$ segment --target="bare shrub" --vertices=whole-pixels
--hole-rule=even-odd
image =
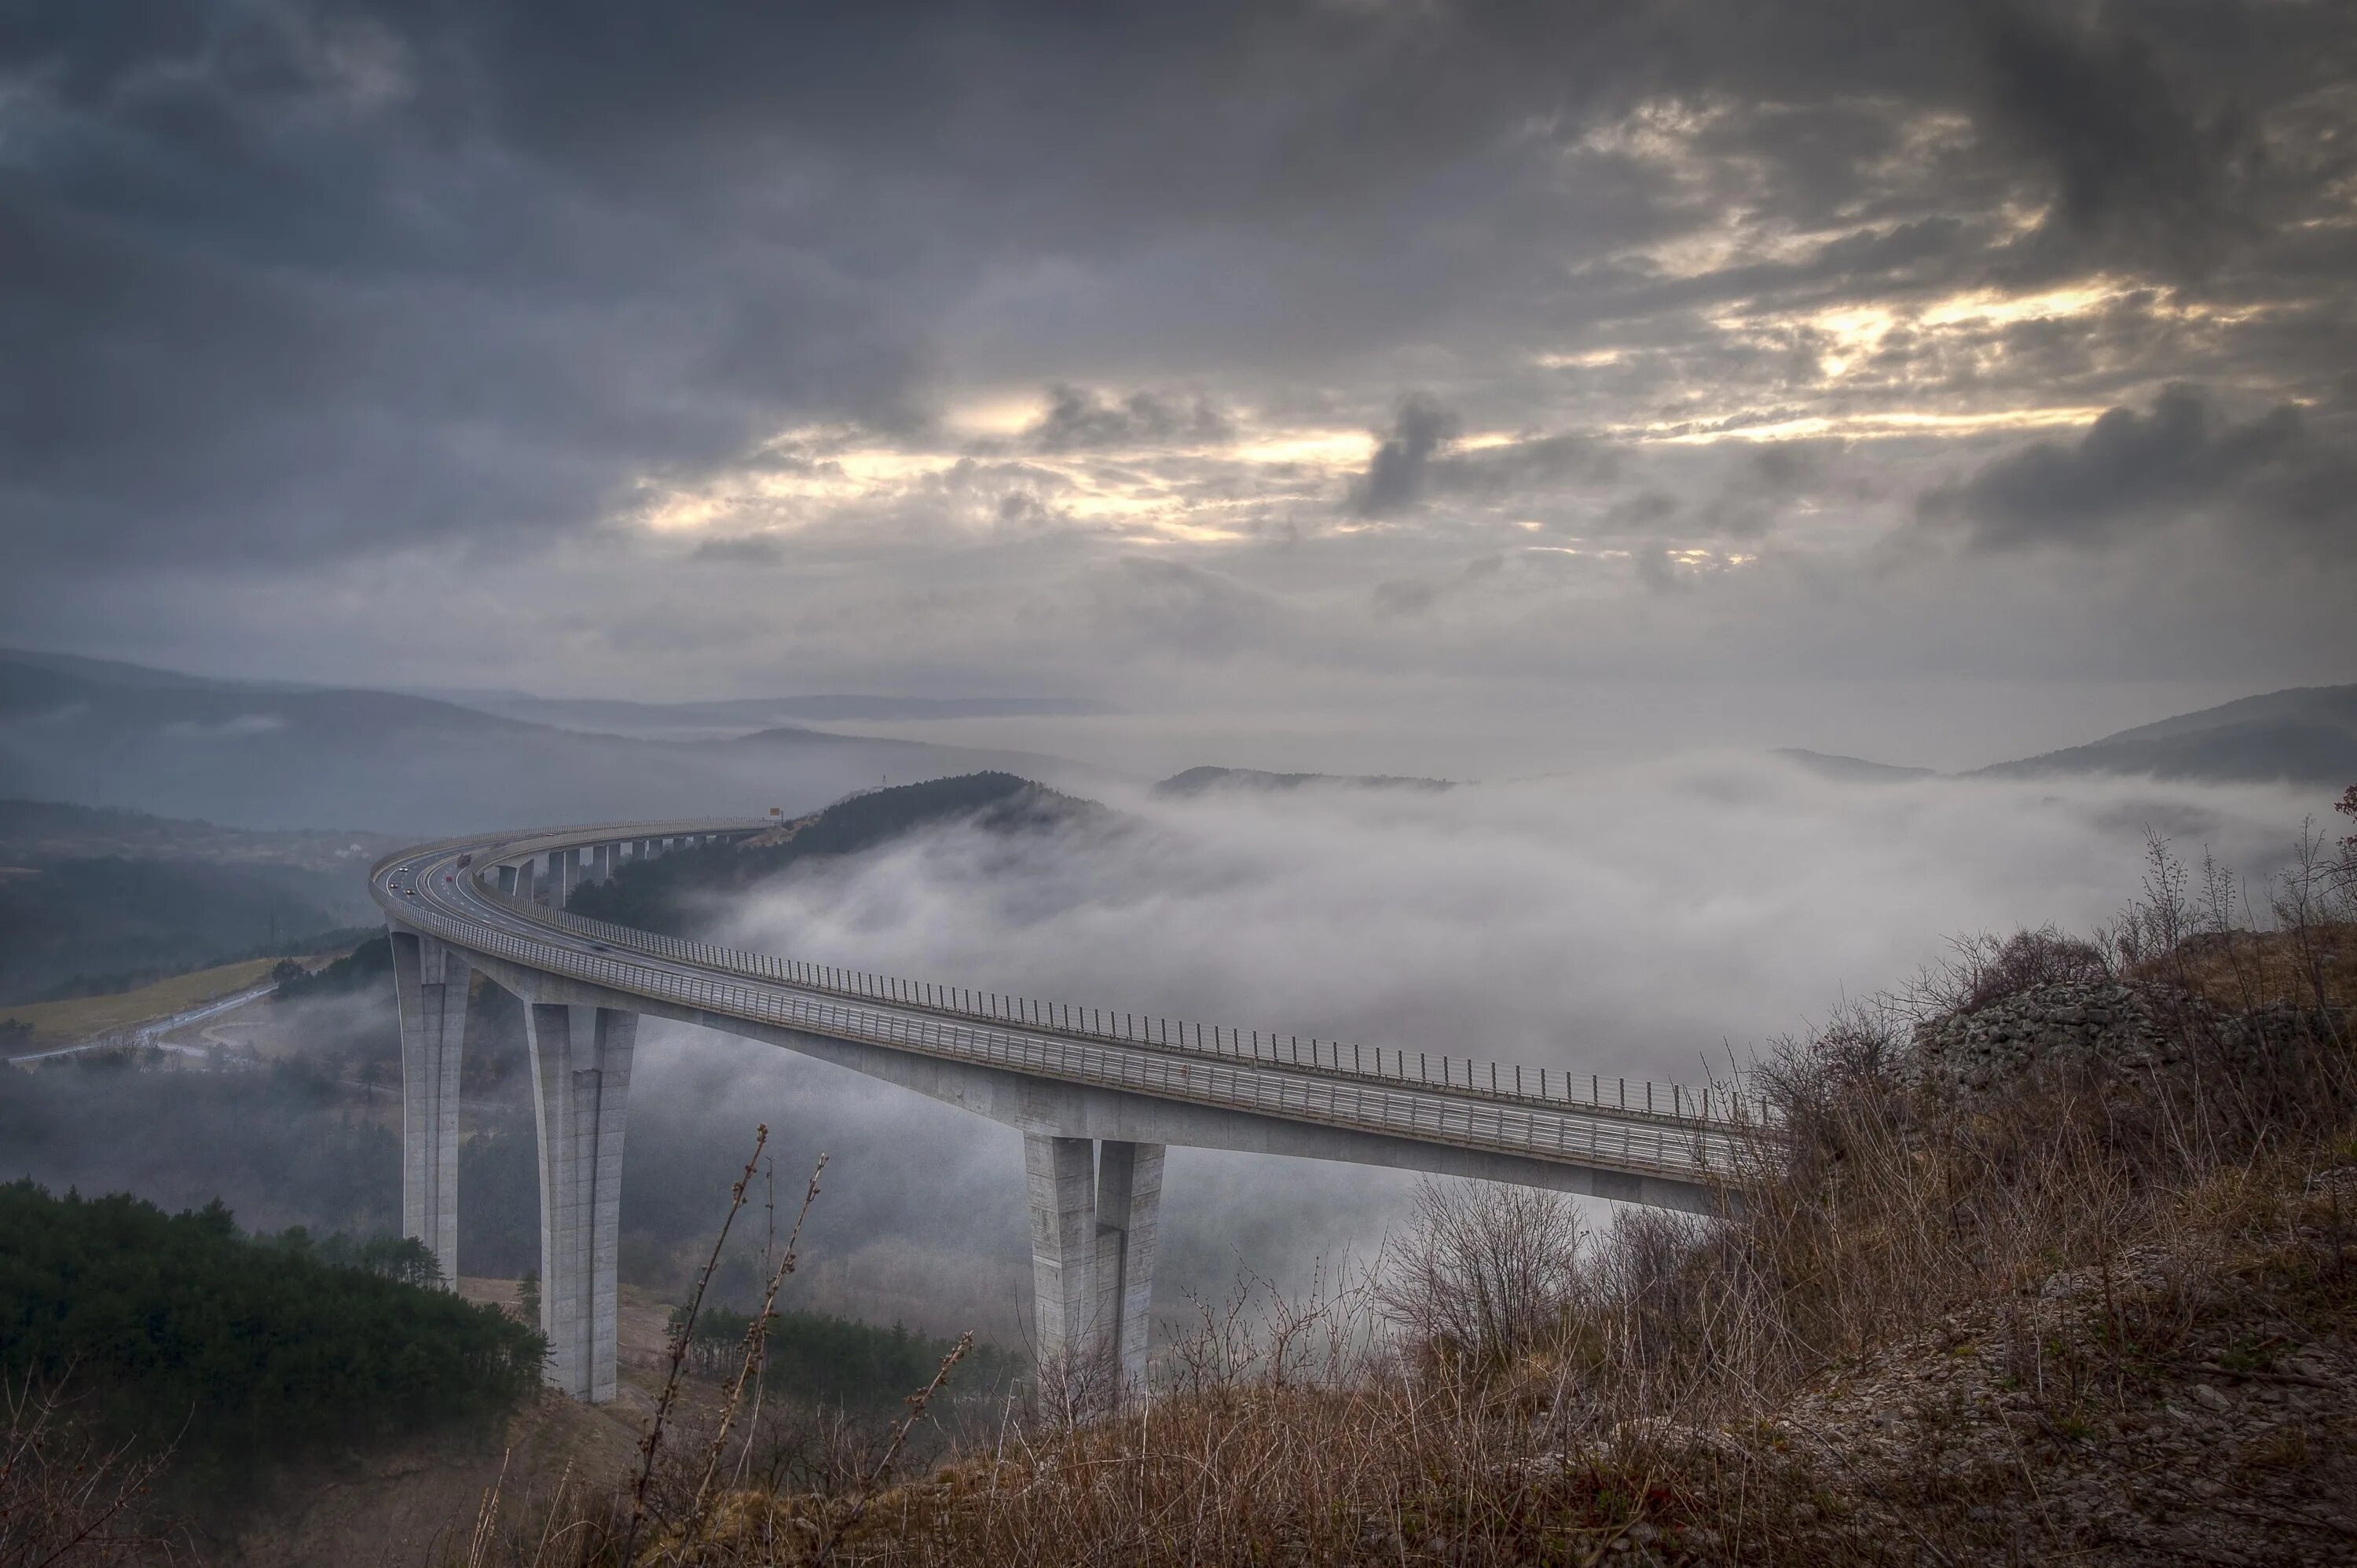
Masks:
[[[142,1516],[149,1487],[169,1465],[170,1449],[140,1453],[129,1443],[109,1447],[74,1426],[59,1387],[38,1390],[29,1386],[0,1390],[5,1422],[0,1425],[0,1568],[91,1568],[138,1560],[164,1542],[164,1533]]]
[[[1407,1236],[1391,1251],[1375,1288],[1375,1301],[1426,1360],[1463,1372],[1492,1376],[1559,1338],[1579,1293],[1582,1229],[1576,1210],[1564,1197],[1539,1189],[1427,1178],[1415,1190]]]
[[[1911,1017],[1924,1018],[1953,1013],[1969,1014],[2040,987],[2061,983],[2099,983],[2113,978],[2113,969],[2101,946],[2070,935],[2050,924],[2033,929],[2022,929],[2002,939],[1986,932],[1952,938],[1950,954],[1921,970],[1895,997]]]

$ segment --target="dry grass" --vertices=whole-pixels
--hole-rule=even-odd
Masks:
[[[2357,924],[2333,923],[2316,927],[2304,940],[2285,940],[2276,934],[2233,930],[2201,934],[2180,945],[2169,961],[2145,972],[2145,978],[2176,982],[2212,1005],[2234,1011],[2273,1004],[2357,1008]]]

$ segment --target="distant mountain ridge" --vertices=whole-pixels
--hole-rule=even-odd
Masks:
[[[0,800],[0,1003],[115,990],[161,975],[266,953],[296,952],[382,919],[365,890],[363,870],[393,842],[359,833],[248,832],[204,822],[38,801]]]
[[[1111,707],[1085,699],[1054,696],[929,698],[867,694],[819,694],[661,703],[612,699],[557,699],[508,692],[452,690],[419,693],[502,716],[559,727],[655,738],[712,736],[810,723],[924,721],[1018,716],[1078,716],[1109,713]]]
[[[2357,684],[2288,689],[2244,698],[2126,729],[2089,743],[1960,772],[1953,777],[2017,779],[2074,775],[2139,776],[2179,781],[2221,783],[2283,783],[2339,789],[2357,779]],[[1932,769],[1903,767],[1798,748],[1779,748],[1776,754],[1825,777],[1855,781],[1894,781],[1941,776]]]
[[[16,865],[102,856],[179,859],[223,864],[268,865],[344,874],[367,866],[374,858],[401,846],[400,839],[357,831],[254,831],[223,827],[209,822],[162,817],[138,811],[26,800],[0,800],[0,863]],[[356,884],[350,889],[354,918],[363,918],[373,905]]]
[[[1457,788],[1452,780],[1405,776],[1360,776],[1317,773],[1286,773],[1204,765],[1189,768],[1157,782],[1151,792],[1163,798],[1191,798],[1219,789],[1278,791],[1328,784],[1353,788],[1439,792]]]
[[[1895,781],[1905,779],[1937,777],[1937,769],[1887,764],[1846,755],[1822,753],[1803,747],[1777,748],[1773,754],[1787,758],[1821,776],[1846,780]]]
[[[2206,782],[2277,782],[2334,787],[2357,780],[2357,684],[2290,689],[2241,699],[2115,733],[2093,742],[1978,769],[1967,776],[2014,778],[2069,773],[2134,775]]]
[[[0,653],[0,796],[105,804],[249,829],[295,829],[340,822],[380,832],[426,836],[477,827],[644,819],[692,813],[753,816],[773,805],[799,813],[862,787],[997,768],[1053,780],[1097,776],[1061,757],[781,727],[721,739],[645,739],[536,724],[437,700],[384,691],[226,682],[67,656]]]
[[[0,648],[0,662],[27,666],[102,683],[167,690],[226,690],[274,693],[313,692],[329,689],[311,683],[254,681],[198,675],[114,660],[45,651]]]

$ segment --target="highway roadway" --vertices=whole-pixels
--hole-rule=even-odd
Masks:
[[[1512,1067],[1387,1048],[1377,1050],[1018,999],[714,947],[587,919],[501,893],[485,875],[528,854],[698,834],[751,835],[772,823],[696,822],[620,825],[453,840],[402,852],[373,868],[371,892],[396,923],[522,968],[571,978],[723,1029],[732,1021],[1222,1111],[1640,1178],[1650,1200],[1704,1209],[1762,1144],[1754,1107],[1731,1103],[1723,1089],[1705,1091]]]

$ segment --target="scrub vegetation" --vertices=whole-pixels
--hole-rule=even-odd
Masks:
[[[1776,1113],[1724,1216],[1707,1220],[1635,1210],[1596,1237],[1560,1199],[1448,1184],[1426,1188],[1407,1235],[1369,1272],[1297,1301],[1250,1287],[1163,1337],[1151,1406],[1122,1417],[1060,1423],[1042,1414],[958,1437],[931,1474],[894,1483],[854,1466],[705,1498],[653,1543],[620,1556],[626,1498],[522,1512],[468,1561],[532,1563],[1646,1563],[1726,1562],[2329,1561],[2357,1543],[2357,1058],[2356,847],[2314,842],[2260,912],[2223,876],[2189,871],[2157,844],[2143,898],[2110,929],[2076,940],[2050,930],[1960,942],[1955,961],[1776,1048],[1759,1074]],[[2165,1062],[2138,1067],[2066,1048],[2075,1021],[2061,1018],[2045,1056],[1976,1094],[1910,1072],[1913,1028],[1969,1009],[2029,1008],[2098,980],[2146,997],[2169,1033]],[[683,1469],[656,1465],[649,1487],[658,1499],[697,1492]]]
[[[952,1340],[915,1333],[898,1324],[887,1327],[826,1313],[782,1310],[770,1316],[761,1375],[773,1397],[835,1408],[865,1416],[894,1412],[911,1390],[923,1384],[953,1345]],[[733,1374],[753,1317],[750,1312],[715,1305],[697,1314],[687,1338],[687,1364],[694,1375],[717,1381]],[[1016,1380],[1016,1359],[995,1347],[977,1345],[969,1350],[960,1385],[1005,1390]],[[686,1318],[683,1309],[673,1318],[674,1335]]]

